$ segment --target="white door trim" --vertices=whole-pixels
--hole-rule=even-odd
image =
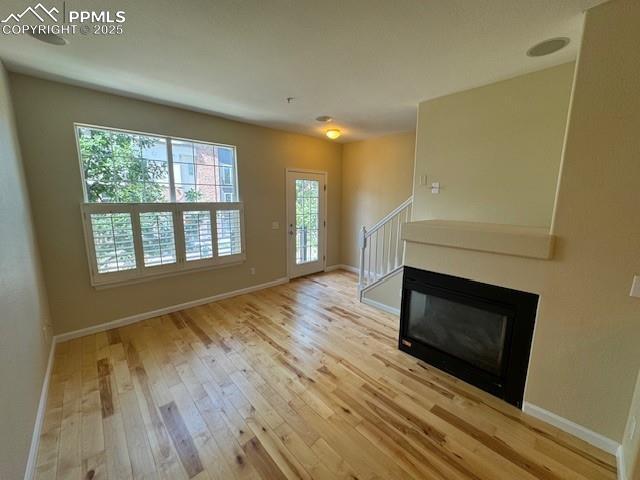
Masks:
[[[327,239],[328,222],[327,218],[328,214],[328,207],[329,179],[328,172],[319,170],[296,168],[285,168],[285,224],[285,234],[286,266],[287,278],[291,280],[291,265],[290,258],[291,258],[289,250],[290,246],[290,236],[288,233],[288,224],[290,211],[288,197],[288,187],[287,182],[289,173],[308,173],[322,175],[324,176],[324,184],[326,188],[324,192],[323,199],[324,218],[322,219],[324,223],[323,234],[323,240],[324,248],[322,266],[323,272],[327,267],[327,252],[328,248]]]

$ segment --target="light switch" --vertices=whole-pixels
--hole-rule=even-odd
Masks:
[[[431,185],[431,193],[434,194],[439,194],[440,192],[440,183],[438,182],[432,182]]]
[[[279,229],[279,222],[275,221],[273,222],[272,223],[272,229],[276,230]]]
[[[640,298],[640,275],[635,275],[633,281],[630,293],[630,296]]]

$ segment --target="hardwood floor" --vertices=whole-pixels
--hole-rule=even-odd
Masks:
[[[300,279],[285,285],[182,311],[63,343],[57,347],[37,465],[38,479],[284,479],[517,479],[615,479],[614,458],[540,421],[397,350],[397,319],[356,301],[355,276],[338,271]]]

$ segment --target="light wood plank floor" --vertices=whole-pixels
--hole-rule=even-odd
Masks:
[[[615,479],[614,459],[581,441],[529,417],[518,410],[397,350],[397,319],[357,302],[355,276],[340,271],[299,279],[285,285],[156,318],[58,345],[37,464],[38,479],[283,479],[523,479]]]

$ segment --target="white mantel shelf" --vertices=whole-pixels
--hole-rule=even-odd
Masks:
[[[519,226],[458,221],[436,220],[426,220],[406,223],[402,226],[402,239],[408,242],[487,252],[498,254],[548,260],[552,258],[555,237],[549,233],[548,228]]]

